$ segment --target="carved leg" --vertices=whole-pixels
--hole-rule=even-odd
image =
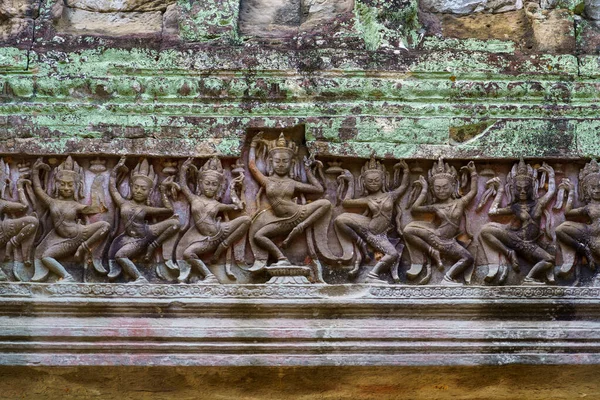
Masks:
[[[386,253],[367,275],[367,282],[378,283],[387,283],[387,281],[381,280],[379,277],[380,274],[387,269],[389,270],[394,263],[397,262],[400,256],[394,247],[389,241],[385,240],[385,241],[380,238],[377,238],[379,240],[373,240],[374,238],[368,242],[378,250]]]
[[[488,247],[501,253],[508,259],[515,272],[519,272],[520,268],[518,258],[516,252],[504,243],[511,243],[511,239],[505,228],[494,224],[487,224],[482,229],[480,235],[482,240]]]
[[[406,226],[404,232],[404,237],[411,260],[411,266],[407,273],[407,277],[410,279],[415,279],[422,273],[426,260],[425,254],[427,254],[438,269],[443,269],[443,265],[439,251],[433,248],[426,239],[431,235],[430,228],[428,225],[423,225],[420,223],[411,223]]]
[[[547,270],[553,268],[553,258],[550,254],[540,247],[539,247],[528,257],[539,260],[528,273],[524,281],[525,283],[541,284],[545,283],[538,277],[543,273],[545,274]]]
[[[21,261],[28,265],[31,264],[30,256],[31,248],[34,238],[38,228],[39,222],[37,218],[32,216],[28,216],[11,221],[17,225],[17,233],[8,241],[6,248],[5,257],[7,257],[11,254],[15,253],[14,261]],[[20,248],[20,254],[16,254],[16,250]]]
[[[465,271],[465,269],[472,265],[474,261],[474,257],[463,247],[459,244],[455,243],[449,254],[454,257],[458,256],[460,258],[448,271],[445,276],[445,279],[454,283],[463,284],[458,279],[461,274]]]
[[[216,277],[208,268],[199,258],[191,258],[187,260],[190,264],[191,266],[196,268],[197,269],[202,273],[203,277],[203,282],[206,283],[220,283]]]
[[[224,251],[241,238],[247,231],[250,225],[251,218],[247,216],[241,216],[229,222],[229,226],[232,230],[228,237],[224,238],[224,240],[220,243],[215,252],[213,258],[214,260],[218,260]]]
[[[363,237],[358,233],[363,231],[370,221],[371,219],[367,217],[350,213],[345,213],[336,217],[334,221],[337,230],[348,237],[354,242],[360,253],[364,256],[364,260],[368,262],[371,258],[369,253],[367,244]],[[356,273],[358,272],[358,268],[363,258],[358,253],[356,256],[355,265]]]
[[[571,273],[575,263],[575,254],[578,253],[584,255],[588,261],[588,265],[593,266],[594,262],[594,259],[588,247],[582,243],[589,235],[589,228],[584,224],[568,221],[559,225],[555,230],[558,244],[560,246],[563,257],[563,262],[558,272],[560,276],[566,276]]]
[[[72,275],[68,273],[64,267],[53,257],[44,257],[40,260],[44,265],[49,270],[54,273],[60,278],[59,282],[70,283],[75,281]]]
[[[100,242],[106,238],[110,230],[110,223],[103,221],[99,221],[85,226],[82,228],[88,232],[93,232],[78,248],[75,253],[75,258],[81,259],[85,259],[86,255],[92,255],[92,263],[97,272],[104,274],[108,273],[103,266],[101,258],[93,255],[91,249],[96,243]]]
[[[285,232],[285,229],[278,225],[274,224],[265,226],[257,231],[254,239],[258,246],[266,250],[271,256],[275,258],[280,262],[287,260],[287,258],[280,249],[270,238],[276,236]]]
[[[183,257],[186,262],[190,264],[191,267],[196,269],[203,275],[204,282],[209,283],[220,283],[216,277],[208,268],[200,258],[200,255],[208,253],[213,250],[215,246],[208,243],[210,242],[200,242],[188,247],[183,253]],[[177,281],[182,282],[186,281],[189,276],[189,272],[186,274],[181,274]]]
[[[309,214],[307,218],[295,227],[291,231],[283,242],[282,247],[286,248],[292,240],[304,231],[307,227],[311,226],[324,216],[329,212],[332,206],[330,202],[322,199],[306,205],[307,210]]]
[[[151,261],[153,255],[157,248],[161,246],[164,242],[179,232],[180,228],[180,223],[178,219],[174,218],[169,219],[152,225],[150,228],[153,234],[157,238],[151,242],[143,259],[147,262]]]
[[[126,275],[135,280],[131,283],[138,284],[143,284],[148,283],[147,279],[141,274],[135,264],[129,258],[123,257],[119,257],[121,258],[116,258],[116,260],[122,268]]]

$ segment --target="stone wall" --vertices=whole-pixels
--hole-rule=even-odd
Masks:
[[[58,366],[145,365],[182,366],[431,366],[533,364],[598,364],[598,341],[597,200],[600,121],[598,117],[600,34],[592,2],[340,0],[37,1],[5,1],[0,14],[0,130],[3,280],[0,286],[0,364]],[[437,177],[452,187],[447,196],[435,187]],[[274,155],[291,155],[278,173]],[[369,171],[381,180],[369,189]],[[323,255],[330,244],[337,259]],[[389,210],[373,208],[390,200]],[[182,237],[197,228],[188,243]],[[480,260],[482,252],[498,260]]]

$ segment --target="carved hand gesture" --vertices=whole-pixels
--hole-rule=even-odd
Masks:
[[[125,164],[126,160],[126,156],[122,156],[119,161],[115,167],[115,170],[118,172],[127,172],[128,170],[128,169]]]
[[[33,166],[33,170],[38,173],[40,169],[47,171],[50,171],[50,166],[44,163],[42,158],[40,156],[35,162]]]
[[[422,190],[426,191],[428,188],[428,183],[426,179],[425,179],[423,175],[421,175],[415,183],[416,184],[420,185],[422,188]]]
[[[494,187],[495,187],[496,190],[500,188],[501,186],[501,182],[500,178],[496,177],[494,177],[486,182],[485,186],[487,187],[485,188]]]
[[[408,165],[405,160],[401,160],[396,164],[394,166],[394,170],[402,169],[405,171],[409,171],[409,169]]]
[[[353,180],[354,178],[352,174],[349,170],[345,169],[344,169],[341,174],[337,177],[337,180],[341,182],[341,181],[345,181],[349,182]]]
[[[193,158],[190,157],[185,160],[182,165],[182,169],[183,171],[187,171],[189,169],[193,162]]]
[[[559,191],[561,189],[565,190],[572,191],[574,190],[574,186],[572,182],[571,182],[569,178],[563,178],[561,182],[558,187]]]
[[[549,165],[545,162],[543,162],[542,166],[540,166],[538,170],[546,172],[550,175],[554,175],[554,169]]]
[[[475,165],[473,161],[471,161],[465,166],[461,167],[461,171],[463,170],[467,170],[468,172],[472,174],[476,172],[476,168]]]
[[[322,162],[315,159],[314,153],[311,153],[308,157],[304,156],[304,164],[306,169],[308,169],[314,167],[319,168],[319,169],[323,168],[323,164]]]
[[[169,189],[171,190],[166,194],[170,194],[170,196],[174,198],[176,197],[178,192],[181,188],[180,187],[175,181],[175,177],[173,176],[168,176],[160,185],[160,191],[164,193]]]
[[[26,186],[30,186],[30,188],[32,184],[31,180],[28,179],[23,177],[19,177],[17,181],[17,187],[18,189],[22,189]]]
[[[254,136],[251,142],[251,147],[256,147],[259,142],[264,142],[264,133],[265,132],[261,131],[259,133]]]

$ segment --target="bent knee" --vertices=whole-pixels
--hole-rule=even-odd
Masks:
[[[105,235],[109,232],[111,228],[111,224],[105,221],[100,221],[95,223],[98,228],[98,231],[101,233],[99,234]]]
[[[251,217],[247,216],[242,216],[238,217],[239,220],[242,225],[249,226],[251,223]]]
[[[30,216],[25,216],[27,217],[23,217],[22,222],[23,220],[24,225],[30,225],[34,227],[38,227],[39,225],[39,221],[36,217]]]

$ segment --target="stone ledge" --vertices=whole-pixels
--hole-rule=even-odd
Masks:
[[[6,284],[0,285],[0,365],[37,365],[60,366],[87,365],[240,366],[392,365],[396,366],[445,365],[565,364],[600,364],[600,288],[558,287],[416,287],[385,285],[147,285],[91,284]]]

